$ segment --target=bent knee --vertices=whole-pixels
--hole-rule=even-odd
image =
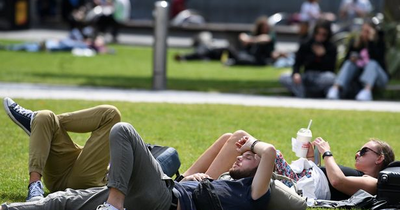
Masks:
[[[56,114],[50,110],[40,110],[35,113],[33,122],[37,124],[41,124],[46,123],[53,121],[56,117]]]
[[[280,76],[279,79],[280,84],[285,85],[292,83],[292,78],[291,74],[284,74]]]
[[[111,136],[112,135],[113,135],[121,133],[125,133],[132,129],[134,129],[132,125],[126,122],[119,122],[115,124],[111,129],[110,134],[110,138]]]
[[[110,117],[114,120],[112,121],[119,122],[121,121],[121,114],[118,108],[112,105],[102,105],[98,106],[99,109],[103,109],[105,114],[110,115]]]

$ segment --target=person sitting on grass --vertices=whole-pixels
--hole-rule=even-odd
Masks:
[[[316,25],[312,36],[309,40],[301,44],[299,49],[296,54],[292,73],[288,74],[283,74],[280,78],[280,83],[284,85],[291,93],[300,98],[311,97],[325,97],[329,89],[333,84],[335,80],[335,67],[337,55],[337,50],[335,45],[330,40],[332,34],[330,21],[320,20]]]
[[[199,209],[203,206],[213,206],[222,209],[240,210],[245,209],[265,209],[270,199],[269,186],[274,166],[275,148],[270,144],[250,139],[246,139],[239,135],[229,136],[230,142],[235,141],[235,147],[234,154],[240,154],[229,170],[234,181],[221,180],[207,181],[212,177],[195,169],[209,161],[217,154],[213,153],[220,149],[226,139],[227,135],[212,145],[193,165],[190,170],[185,173],[185,177],[179,182],[173,182],[170,177],[165,176],[159,164],[151,154],[144,142],[133,126],[127,123],[117,123],[110,131],[110,168],[107,187],[93,188],[78,190],[69,189],[49,194],[46,198],[33,202],[3,204],[0,210],[15,210],[19,209],[32,210],[45,210],[49,209],[66,210],[89,209],[106,210],[139,209],[143,210],[168,209],[186,210]],[[205,194],[198,193],[199,185],[208,184],[210,188],[203,189]],[[213,202],[196,197],[215,195]]]
[[[385,51],[386,53],[386,46],[384,36],[384,32],[371,20],[367,20],[362,26],[361,30],[356,38],[350,40],[344,62],[341,67],[340,71],[333,85],[329,90],[327,97],[329,99],[351,98],[355,96],[355,100],[365,101],[369,101],[373,100],[372,90],[375,88],[384,88],[388,82],[390,78],[386,64]]]
[[[3,102],[4,108],[10,119],[25,131],[29,137],[29,179],[28,194],[26,201],[40,200],[44,194],[44,187],[41,181],[42,177],[47,189],[53,192],[70,188],[79,189],[83,188],[104,186],[106,183],[106,177],[109,160],[109,133],[112,126],[119,122],[121,118],[121,114],[116,107],[109,105],[102,105],[87,109],[70,112],[57,115],[49,110],[32,111],[24,108],[19,105],[10,98],[6,97]],[[83,133],[92,133],[86,142],[84,147],[77,145],[70,137],[68,132]]]

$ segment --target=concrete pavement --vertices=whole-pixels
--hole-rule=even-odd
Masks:
[[[320,99],[300,99],[288,97],[274,97],[254,95],[234,94],[201,92],[185,91],[177,91],[169,90],[161,91],[141,90],[123,89],[96,87],[80,87],[72,86],[52,85],[32,84],[8,83],[0,82],[0,97],[8,97],[32,99],[73,99],[84,100],[103,101],[108,100],[115,101],[138,102],[163,103],[194,104],[224,104],[250,106],[277,107],[317,109],[338,110],[378,111],[379,112],[400,112],[400,102],[390,102],[380,101],[364,102],[345,100],[335,101]]]

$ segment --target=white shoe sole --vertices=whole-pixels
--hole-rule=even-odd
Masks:
[[[25,128],[22,124],[17,121],[12,114],[9,109],[7,101],[8,98],[4,98],[3,103],[4,109],[5,111],[12,121],[25,131],[29,137],[31,134],[31,132]]]
[[[43,196],[38,196],[34,197],[30,198],[32,199],[26,200],[26,202],[31,202],[38,201],[44,198]]]

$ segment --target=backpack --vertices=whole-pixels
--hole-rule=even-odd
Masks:
[[[176,149],[172,147],[149,144],[145,144],[153,156],[159,163],[163,171],[167,176],[171,177],[175,175],[177,178],[180,174],[179,169],[181,165],[180,159],[178,153]]]
[[[386,206],[384,207],[393,207],[400,208],[400,161],[395,161],[391,163],[390,163],[387,168],[381,171],[380,172],[378,177],[377,198],[379,200],[383,200],[387,202]]]

